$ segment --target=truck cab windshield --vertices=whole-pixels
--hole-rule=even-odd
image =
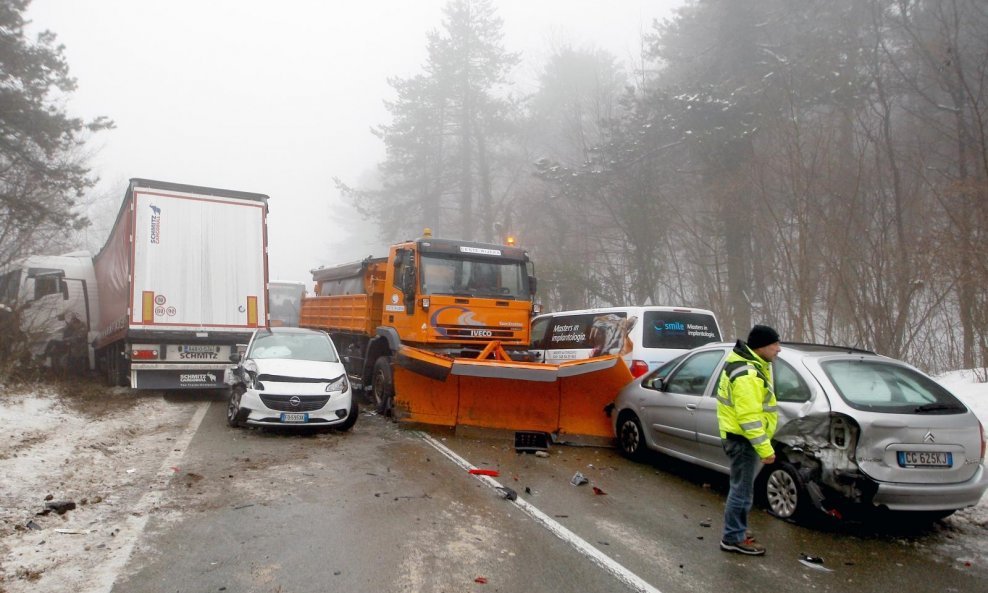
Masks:
[[[525,300],[529,298],[525,264],[519,261],[478,258],[474,259],[436,254],[422,254],[421,259],[421,274],[420,281],[422,294],[482,297]]]

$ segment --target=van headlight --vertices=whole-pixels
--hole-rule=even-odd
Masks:
[[[338,391],[344,393],[348,390],[349,386],[347,379],[345,374],[337,378],[332,380],[327,386],[325,392],[333,392]]]

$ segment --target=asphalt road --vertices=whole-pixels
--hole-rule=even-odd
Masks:
[[[894,582],[896,591],[982,591],[988,581],[988,566],[960,559],[981,556],[988,531],[959,533],[948,521],[919,527],[900,520],[852,524],[824,521],[807,526],[788,524],[756,509],[751,527],[769,553],[756,559],[722,552],[717,547],[726,479],[661,457],[644,464],[630,462],[610,448],[553,446],[547,458],[515,453],[511,440],[412,430],[364,413],[351,433],[300,433],[226,427],[224,402],[214,399],[134,551],[112,590],[117,593],[395,591],[501,591],[505,592],[656,591],[671,593],[710,591],[888,591]],[[469,475],[467,467],[497,469],[494,481],[517,492],[518,501],[507,500],[493,487],[492,479]],[[822,565],[808,566],[800,562],[801,553],[822,558]],[[577,471],[591,482],[578,487],[569,483]]]

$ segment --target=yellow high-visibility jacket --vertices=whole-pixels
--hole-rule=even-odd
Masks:
[[[727,358],[719,380],[717,398],[717,414],[721,439],[726,438],[728,433],[740,435],[749,440],[762,459],[775,455],[771,440],[775,432],[778,419],[777,402],[774,393],[771,364],[756,355],[743,341],[739,340]]]

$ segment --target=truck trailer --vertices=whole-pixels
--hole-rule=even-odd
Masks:
[[[99,291],[98,323],[93,341],[96,364],[109,383],[143,389],[193,389],[225,388],[223,378],[238,344],[246,344],[255,328],[267,325],[267,227],[268,195],[136,178],[131,179],[107,243],[92,260]]]

